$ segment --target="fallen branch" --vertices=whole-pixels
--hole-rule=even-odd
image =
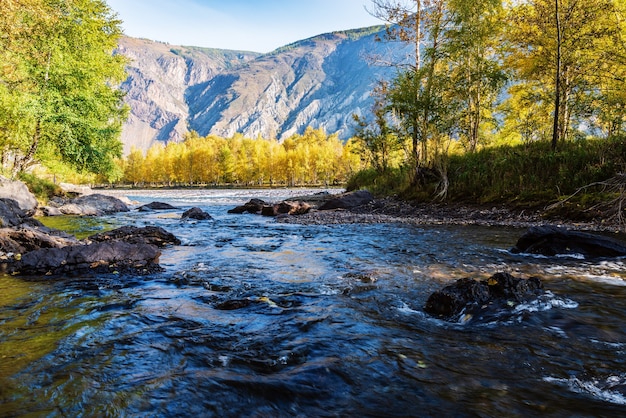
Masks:
[[[610,200],[601,202],[585,210],[585,212],[598,211],[609,214],[608,221],[615,221],[619,225],[626,229],[626,219],[624,216],[624,209],[626,205],[626,173],[618,173],[617,175],[604,181],[596,182],[583,186],[576,190],[573,194],[562,200],[546,207],[546,210],[553,210],[563,205],[581,192],[593,187],[601,187],[601,192],[613,194],[617,196]]]

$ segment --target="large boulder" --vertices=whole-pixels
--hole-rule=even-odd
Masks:
[[[33,213],[36,209],[38,205],[36,197],[32,194],[24,183],[20,181],[12,181],[0,175],[0,198],[11,199],[17,202],[18,206],[23,210],[29,213]]]
[[[123,272],[131,270],[135,272],[152,272],[161,270],[158,263],[160,252],[156,246],[147,244],[137,244],[121,241],[113,241],[111,242],[100,242],[87,245],[78,245],[59,248],[44,248],[23,254],[19,259],[8,265],[4,266],[7,272],[25,275],[55,275],[81,272],[85,271],[106,272]]]
[[[180,244],[179,240],[171,234],[159,227],[139,227],[127,226],[111,231],[94,235],[82,241],[63,233],[45,228],[10,228],[0,229],[0,244],[3,252],[0,256],[0,271],[14,274],[29,275],[81,273],[86,272],[122,272],[145,273],[162,270],[158,263],[160,254],[159,248],[171,244]]]
[[[514,253],[521,253],[538,254],[547,256],[564,255],[582,255],[587,258],[604,257],[614,257],[626,255],[626,243],[613,238],[601,235],[578,231],[574,231],[559,227],[553,226],[538,226],[536,227],[531,227],[523,236],[519,238],[516,244],[510,251]]]
[[[181,217],[182,220],[190,219],[199,220],[211,220],[212,218],[210,214],[197,207],[194,207],[184,212]]]
[[[90,195],[86,195],[73,199],[69,202],[62,205],[58,208],[62,213],[68,215],[91,216],[98,216],[112,214],[120,212],[128,212],[129,210],[128,206],[119,199],[112,196],[97,194],[92,194]]]
[[[519,303],[533,299],[543,292],[543,285],[539,278],[533,277],[526,279],[517,278],[507,273],[501,272],[494,275],[486,280],[478,281],[471,278],[463,278],[430,295],[424,307],[424,311],[435,317],[451,321],[459,320],[461,315],[467,315],[471,317],[483,314],[488,310],[506,309]]]
[[[125,226],[110,231],[99,233],[91,236],[86,240],[93,242],[122,241],[134,244],[148,244],[160,247],[164,247],[168,245],[180,245],[181,241],[172,234],[160,227],[149,226],[143,227]]]
[[[0,252],[5,254],[10,253],[19,254],[44,248],[60,248],[73,245],[82,245],[82,242],[77,239],[73,236],[61,231],[55,230],[42,226],[32,226],[25,223],[15,228],[0,228]]]
[[[374,198],[370,192],[366,190],[361,190],[342,194],[327,201],[318,208],[320,210],[346,209],[350,209],[367,204],[373,201]]]

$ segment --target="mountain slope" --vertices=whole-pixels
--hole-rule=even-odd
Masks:
[[[126,153],[132,145],[144,149],[156,141],[181,140],[186,130],[194,130],[202,135],[213,134],[229,137],[238,132],[249,137],[283,138],[303,131],[308,126],[323,128],[328,132],[338,132],[341,138],[348,138],[352,132],[352,114],[366,112],[372,105],[370,93],[376,81],[391,75],[394,70],[384,67],[369,66],[366,59],[370,54],[385,53],[391,46],[374,41],[376,33],[385,29],[378,27],[322,35],[292,44],[265,55],[248,52],[217,50],[187,47],[174,47],[149,41],[126,38],[121,41],[119,51],[131,58],[128,80],[122,86],[127,92],[127,101],[131,109],[131,115],[124,128],[123,139]],[[396,46],[395,55],[401,50]]]
[[[130,115],[123,129],[122,140],[126,154],[132,145],[145,150],[156,141],[181,140],[188,129],[189,107],[187,103],[186,93],[189,88],[212,78],[223,71],[255,58],[261,54],[247,52],[229,51],[187,47],[172,47],[162,43],[125,37],[120,40],[117,52],[126,56],[130,61],[127,70],[130,77],[120,86],[126,93],[125,101],[130,106]]]

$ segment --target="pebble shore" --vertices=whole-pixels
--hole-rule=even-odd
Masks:
[[[502,226],[520,228],[527,228],[539,225],[555,225],[577,230],[613,232],[624,232],[624,225],[599,220],[581,222],[570,220],[558,220],[546,218],[542,210],[533,210],[510,209],[503,206],[480,207],[454,204],[412,204],[392,199],[380,199],[366,205],[351,209],[342,209],[326,211],[313,210],[303,215],[279,217],[277,222],[312,225],[392,223],[419,225],[461,225]]]

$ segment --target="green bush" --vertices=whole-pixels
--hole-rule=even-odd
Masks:
[[[29,189],[36,197],[39,201],[43,202],[47,202],[51,197],[64,194],[63,193],[62,189],[57,185],[47,180],[38,177],[34,175],[26,173],[21,173],[18,178],[25,183]]]

